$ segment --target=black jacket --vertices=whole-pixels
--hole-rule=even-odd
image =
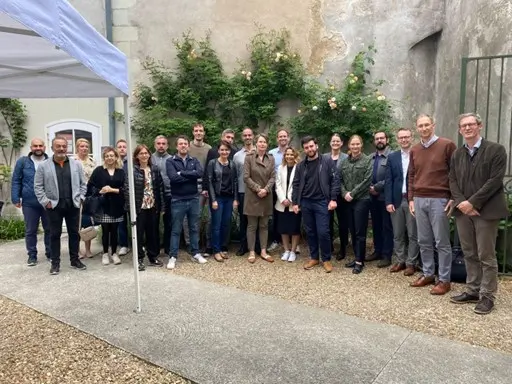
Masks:
[[[211,160],[220,158],[219,157],[218,148],[220,147],[220,143],[218,143],[217,146],[213,147],[208,151],[206,160],[205,164],[208,165]],[[238,149],[233,143],[231,146],[231,150],[229,156],[228,155],[229,160],[233,160],[233,158]],[[203,175],[202,184],[202,188],[203,192],[208,190],[208,185],[206,181],[205,180],[206,175],[205,175]],[[206,170],[205,168],[204,173],[206,174]]]
[[[123,169],[116,169],[112,178],[110,177],[107,169],[102,166],[98,166],[92,173],[87,185],[87,191],[86,196],[102,196],[102,208],[104,213],[115,218],[118,218],[124,215],[125,199],[125,194],[124,190],[125,186],[125,173]],[[114,189],[119,189],[119,193],[109,193],[100,195],[99,192],[103,187],[108,185]]]
[[[319,177],[321,190],[327,201],[336,201],[337,197],[340,193],[340,183],[339,172],[337,172],[336,163],[329,157],[323,156],[319,154]],[[305,182],[306,160],[303,160],[297,165],[293,182],[292,201],[294,205],[300,205]]]
[[[173,195],[173,199],[190,199],[199,196],[198,183],[198,179],[203,177],[203,170],[199,161],[196,157],[187,156],[184,162],[178,155],[175,155],[166,160],[166,166],[167,174],[170,180],[170,184]]]
[[[155,208],[158,213],[164,208],[163,201],[164,203],[164,186],[160,171],[157,166],[152,165],[151,170],[153,191],[155,200]],[[135,210],[137,214],[140,213],[144,194],[145,176],[144,170],[140,169],[139,165],[134,164],[134,179],[135,201]],[[125,192],[125,207],[128,211],[129,201],[128,177],[126,173],[124,192]]]
[[[205,176],[208,187],[208,190],[210,201],[213,202],[216,200],[216,196],[220,194],[222,179],[222,166],[217,159],[212,159],[207,165]],[[233,161],[229,159],[229,167],[231,171],[232,179],[232,188],[234,196],[234,200],[239,200],[238,189],[238,180],[236,167]]]

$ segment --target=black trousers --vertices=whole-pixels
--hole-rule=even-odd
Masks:
[[[347,208],[345,205],[347,204],[345,200],[338,195],[337,202],[337,207],[334,211],[330,211],[330,226],[331,242],[332,252],[334,252],[334,220],[335,214],[337,219],[338,225],[338,234],[340,241],[340,253],[344,258],[346,255],[346,249],[348,245],[349,221],[346,216],[346,212]]]
[[[362,199],[349,202],[351,203],[346,202],[343,206],[344,207],[343,214],[347,221],[349,226],[351,235],[353,248],[355,256],[355,260],[359,262],[364,263],[366,251],[366,243],[370,204],[370,199]],[[346,252],[346,248],[342,250]]]
[[[373,239],[375,252],[384,259],[391,260],[393,251],[393,229],[390,214],[386,211],[385,202],[374,197],[371,197],[371,201],[370,210],[372,219]]]
[[[157,230],[158,230],[159,216],[156,210],[154,208],[150,209],[141,209],[137,216],[136,224],[137,224],[138,256],[139,262],[145,258],[144,246],[150,261],[154,261],[159,254],[159,248]]]
[[[63,220],[65,220],[68,236],[68,247],[70,259],[71,262],[78,260],[79,244],[80,240],[79,231],[79,216],[80,210],[74,206],[71,200],[66,202],[61,201],[54,209],[47,209],[50,228],[50,238],[51,260],[52,264],[56,265],[60,265],[62,228]]]
[[[159,247],[164,249],[165,254],[169,255],[170,251],[171,226],[172,225],[171,214],[171,199],[166,197],[165,202],[165,212],[162,216],[163,226],[163,235],[161,240],[160,235],[160,229],[159,231],[160,224],[160,220],[157,220],[157,224],[156,235],[157,236],[156,241]]]

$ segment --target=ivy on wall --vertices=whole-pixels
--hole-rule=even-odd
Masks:
[[[309,77],[299,54],[290,45],[290,36],[288,30],[272,31],[260,31],[248,42],[249,60],[241,61],[232,75],[227,75],[217,54],[212,46],[209,33],[204,39],[196,39],[189,32],[173,42],[177,52],[177,67],[173,70],[150,58],[145,61],[144,68],[149,75],[150,84],[138,84],[133,94],[136,111],[133,121],[133,127],[140,142],[151,145],[157,135],[175,136],[190,133],[193,123],[199,121],[205,125],[208,142],[216,142],[222,129],[230,128],[240,131],[245,126],[271,133],[276,131],[278,124],[278,103],[283,100],[295,100],[301,105],[296,115],[289,120],[288,125],[295,136],[313,134],[325,145],[334,131],[346,137],[357,133],[367,140],[375,129],[389,130],[393,121],[390,101],[377,89],[384,82],[368,83],[369,68],[373,63],[372,55],[376,52],[373,47],[357,54],[346,78],[324,84]]]

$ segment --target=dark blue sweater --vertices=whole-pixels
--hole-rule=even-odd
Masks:
[[[184,160],[177,155],[175,155],[166,160],[166,169],[170,182],[172,194],[172,199],[190,199],[199,196],[198,185],[198,179],[203,176],[203,170],[200,163],[196,158],[188,156]]]

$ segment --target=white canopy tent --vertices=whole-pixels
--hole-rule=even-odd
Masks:
[[[100,34],[65,0],[0,0],[0,98],[80,98],[123,97],[124,101],[125,124],[128,153],[132,153],[131,133],[128,100],[129,91],[127,61],[126,56]],[[135,275],[136,297],[136,312],[141,312],[141,306],[137,246],[133,246],[133,264]],[[130,217],[136,218],[133,185],[133,159],[128,155],[128,170],[130,193]],[[132,244],[137,244],[136,224],[132,218]]]

